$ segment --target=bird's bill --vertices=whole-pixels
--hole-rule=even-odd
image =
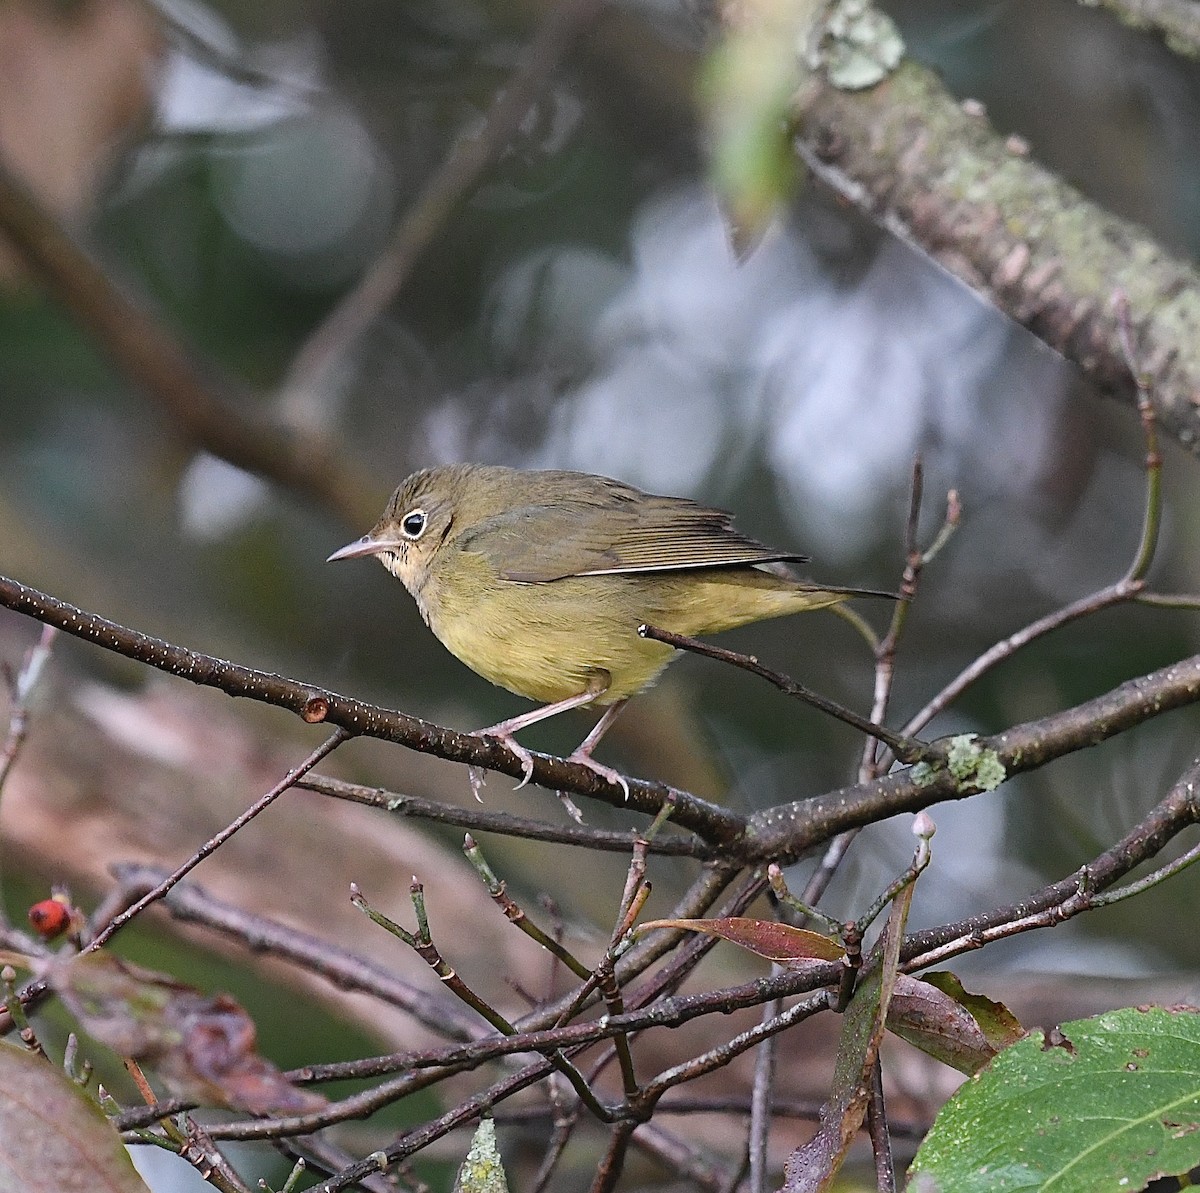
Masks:
[[[327,557],[327,562],[378,555],[390,549],[401,547],[400,542],[389,539],[379,539],[368,534],[357,540],[339,549]]]

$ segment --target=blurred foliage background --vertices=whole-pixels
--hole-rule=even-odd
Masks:
[[[243,383],[244,402],[343,444],[379,503],[409,470],[450,459],[581,468],[734,509],[750,534],[813,555],[812,576],[832,583],[896,587],[913,456],[926,460],[925,537],[939,525],[948,488],[960,490],[965,522],[926,578],[900,655],[894,707],[899,720],[998,636],[1124,572],[1141,524],[1142,447],[1135,415],[1083,391],[1064,362],[910,250],[807,184],[756,248],[738,258],[710,190],[695,89],[708,15],[700,8],[641,0],[613,11],[581,43],[467,203],[447,216],[396,300],[316,387],[280,387],[305,338],[377,256],[430,173],[506,84],[545,9],[534,0],[220,4],[18,0],[0,9],[0,144],[7,159],[91,244],[108,269],[203,357]],[[517,712],[521,702],[474,676],[433,640],[402,590],[374,564],[323,566],[327,553],[366,530],[194,449],[14,261],[4,257],[0,309],[0,571],[151,633],[469,729]],[[1200,243],[1200,70],[1154,39],[1067,0],[891,2],[910,51],[1083,191],[1190,257]],[[919,888],[914,926],[996,903],[1073,869],[1157,798],[1194,751],[1195,713],[1183,713],[1008,785],[999,798],[936,810],[935,868]],[[746,808],[814,794],[853,778],[857,738],[740,674],[688,657],[618,725],[602,754],[619,765]],[[1194,616],[1132,607],[1066,629],[1009,662],[933,729],[993,731],[1096,693],[1199,648]],[[1134,903],[989,952],[981,963],[1113,975],[1193,968],[1198,941],[1172,928],[1172,907],[1197,892],[1187,877]],[[869,706],[871,659],[851,630],[828,614],[740,630],[726,640],[855,708]],[[1168,511],[1156,587],[1198,588],[1197,461],[1167,445]],[[620,887],[594,889],[560,850],[509,874],[529,890],[550,889],[569,916],[602,922]],[[905,825],[868,832],[830,895],[833,908],[854,906],[910,849]],[[77,642],[58,650],[89,674],[135,689],[145,678]],[[489,804],[560,815],[550,796],[491,780]],[[569,749],[585,722],[565,718],[527,736],[538,748]],[[465,775],[440,765],[440,796],[469,799]],[[9,849],[3,872],[15,881],[24,865]],[[621,814],[595,810],[596,823],[627,824]]]

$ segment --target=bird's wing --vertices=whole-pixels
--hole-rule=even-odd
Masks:
[[[806,560],[804,556],[775,551],[734,529],[729,513],[699,505],[686,499],[640,494],[622,487],[585,498],[517,507],[480,522],[462,535],[458,545],[462,550],[483,555],[502,579],[527,583],[546,582],[573,576],[603,575]]]

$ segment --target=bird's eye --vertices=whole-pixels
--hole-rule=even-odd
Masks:
[[[401,522],[401,530],[406,537],[414,540],[420,537],[426,528],[427,516],[424,510],[418,508],[411,511],[405,515]]]

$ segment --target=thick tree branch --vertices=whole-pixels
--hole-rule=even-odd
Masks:
[[[991,736],[940,740],[934,744],[949,752],[957,739],[981,762],[991,756],[1003,769],[1004,779],[1040,767],[1071,752],[1093,746],[1159,714],[1200,701],[1200,658],[1199,654],[1155,672],[1131,680],[1090,701]],[[914,812],[943,801],[970,797],[991,786],[953,772],[949,765],[930,770],[921,764],[867,784],[860,784],[792,804],[770,808],[751,817],[749,836],[739,856],[784,862],[796,858],[836,833],[882,820],[901,812]]]
[[[1200,273],[1190,264],[1174,259],[1143,230],[1095,205],[995,132],[983,117],[957,101],[929,69],[907,60],[887,81],[872,89],[851,93],[814,82],[795,102],[796,149],[822,179],[896,234],[914,244],[1078,366],[1098,390],[1132,403],[1137,391],[1122,352],[1111,297],[1117,287],[1127,294],[1138,355],[1160,424],[1188,449],[1200,453]]]
[[[499,741],[453,730],[286,677],[241,666],[140,633],[0,575],[0,604],[116,653],[200,685],[216,688],[231,696],[246,697],[293,711],[308,723],[335,726],[354,736],[376,737],[448,760],[522,777],[524,764]],[[627,793],[586,766],[535,753],[532,782],[551,790],[565,790],[654,815],[667,799],[675,799],[672,821],[713,842],[730,842],[745,830],[744,817],[664,784],[629,779]]]
[[[1200,58],[1200,6],[1193,0],[1079,0],[1084,7],[1101,7],[1113,13],[1123,23],[1133,28],[1154,30],[1162,35],[1168,46],[1177,53],[1193,58]]]
[[[628,796],[587,767],[535,753],[533,780],[545,788],[566,790],[654,814],[668,798],[675,800],[672,821],[721,846],[724,859],[742,864],[792,860],[842,831],[949,800],[978,794],[1002,780],[1104,740],[1164,712],[1200,701],[1200,654],[1126,683],[1095,699],[990,737],[962,736],[940,740],[931,747],[943,764],[922,763],[878,780],[772,808],[749,819],[662,784],[630,779]],[[0,576],[0,604],[66,632],[189,681],[289,709],[310,723],[327,723],[351,734],[376,737],[442,758],[520,776],[523,764],[499,742],[454,730],[276,675],[232,664],[128,629]]]

